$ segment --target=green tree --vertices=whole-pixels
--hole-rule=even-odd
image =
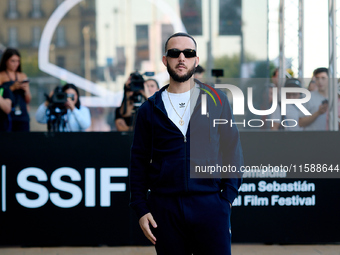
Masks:
[[[34,77],[43,76],[44,74],[39,70],[38,63],[38,55],[37,53],[33,53],[33,54],[25,50],[21,50],[20,52],[21,56],[21,61],[22,71],[27,74],[28,77]]]
[[[231,56],[225,55],[214,59],[214,69],[223,69],[224,71],[224,77],[227,78],[240,78],[240,54],[234,54]],[[246,53],[245,56],[245,63],[252,62],[256,60],[256,58],[250,54]]]
[[[254,74],[252,77],[253,78],[269,78],[274,70],[275,69],[275,65],[271,62],[269,62],[269,66],[267,64],[267,61],[257,61],[255,65]],[[268,66],[269,67],[269,71],[268,68]]]

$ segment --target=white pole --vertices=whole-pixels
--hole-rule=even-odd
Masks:
[[[328,113],[329,121],[329,130],[334,131],[339,131],[338,116],[338,84],[336,75],[337,73],[337,67],[336,62],[337,58],[336,47],[336,41],[337,37],[336,32],[336,0],[329,0],[329,40],[329,74],[328,72],[329,80],[329,86],[328,90],[329,96],[329,109]]]

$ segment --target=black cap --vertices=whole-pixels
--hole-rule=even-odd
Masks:
[[[300,80],[299,80],[295,78],[289,78],[291,79],[287,79],[285,83],[284,87],[294,87],[301,88],[302,86]]]

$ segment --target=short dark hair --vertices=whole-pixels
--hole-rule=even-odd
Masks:
[[[166,54],[167,50],[168,43],[171,38],[178,37],[187,37],[193,40],[193,41],[195,45],[195,50],[197,46],[197,44],[195,40],[192,36],[188,34],[183,32],[178,32],[180,33],[176,33],[170,36],[165,43],[165,52]]]
[[[198,65],[195,70],[195,73],[201,73],[205,72],[205,70],[202,66]]]
[[[78,98],[77,97],[77,101],[75,105],[79,110],[80,108],[80,97],[78,89],[74,84],[66,83],[68,84],[65,84],[62,88],[62,92],[64,92],[68,89],[72,89],[75,90]]]
[[[144,82],[150,81],[154,81],[156,84],[158,89],[159,89],[159,85],[157,81],[157,80],[151,78],[147,80]]]
[[[19,51],[13,48],[7,48],[3,54],[1,58],[0,65],[0,72],[2,71],[6,71],[7,67],[6,64],[9,58],[10,58],[14,55],[16,55],[21,58]],[[16,71],[21,72],[21,60],[20,58],[20,63]]]
[[[324,72],[327,73],[328,76],[328,68],[322,67],[320,68],[318,68],[313,71],[313,75],[315,76],[320,73]]]

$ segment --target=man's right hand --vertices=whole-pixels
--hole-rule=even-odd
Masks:
[[[153,218],[152,214],[151,213],[147,213],[139,219],[139,223],[142,230],[145,236],[155,245],[156,239],[154,235],[152,233],[150,228],[149,223],[155,228],[157,227],[157,225]]]
[[[318,111],[320,115],[325,113],[326,111],[327,113],[328,107],[328,103],[324,103],[323,105],[322,103],[319,107]]]

